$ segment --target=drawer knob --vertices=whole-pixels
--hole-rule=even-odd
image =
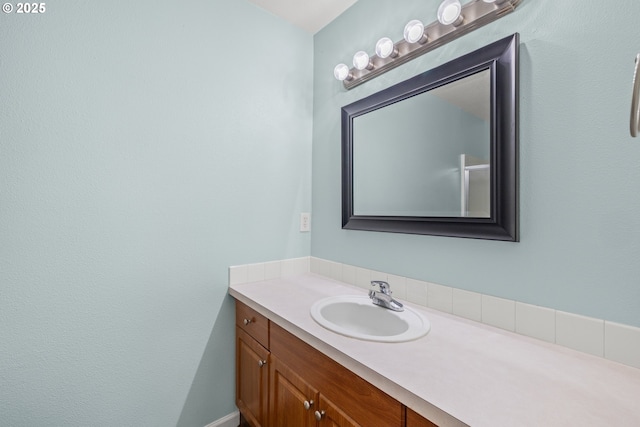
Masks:
[[[315,411],[315,417],[317,421],[321,421],[325,414],[325,411],[323,410],[321,411]]]
[[[304,401],[304,406],[305,410],[309,410],[314,403],[313,399],[308,401]]]
[[[252,319],[248,319],[246,317],[243,321],[244,325],[248,325],[253,322]]]
[[[267,361],[265,360],[261,360],[258,362],[258,366],[261,367],[265,366],[267,363]]]

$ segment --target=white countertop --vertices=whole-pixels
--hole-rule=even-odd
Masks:
[[[414,341],[399,343],[377,343],[350,338],[328,331],[313,320],[309,313],[310,306],[320,298],[338,295],[366,295],[366,290],[312,274],[229,286],[230,295],[253,308],[296,336],[340,363],[401,402],[439,425],[511,426],[640,426],[640,370],[600,358],[409,303],[407,305],[426,316],[431,323],[431,331],[425,336]]]

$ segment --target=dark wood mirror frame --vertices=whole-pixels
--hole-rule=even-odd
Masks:
[[[517,33],[400,83],[343,107],[341,113],[342,142],[342,229],[433,235],[508,241],[518,241],[518,128],[519,36]],[[470,217],[384,216],[354,215],[353,190],[353,119],[359,116],[487,69],[491,70],[491,81],[490,162],[491,166],[490,185],[490,214],[488,218]]]

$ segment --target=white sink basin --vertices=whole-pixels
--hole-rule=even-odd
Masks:
[[[430,329],[430,322],[420,314],[406,306],[402,312],[396,312],[373,304],[368,296],[347,295],[330,297],[322,299],[313,304],[310,311],[312,318],[323,327],[337,333],[347,336],[364,340],[383,342],[401,342],[413,340],[426,335]]]

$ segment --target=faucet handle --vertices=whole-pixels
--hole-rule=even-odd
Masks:
[[[376,285],[380,288],[380,292],[381,292],[387,295],[391,295],[390,284],[385,281],[377,281],[373,280],[375,281],[371,281],[371,286],[376,286]]]

